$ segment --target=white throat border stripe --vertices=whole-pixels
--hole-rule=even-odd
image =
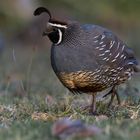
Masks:
[[[68,26],[59,24],[51,23],[49,22],[48,24],[52,26],[60,28],[64,28],[67,29],[67,27]]]
[[[62,32],[59,28],[58,30],[59,34],[59,39],[57,43],[55,44],[57,45],[61,43],[62,39]]]

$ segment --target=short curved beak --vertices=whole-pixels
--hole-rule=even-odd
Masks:
[[[44,36],[49,35],[44,31],[42,34],[42,36]]]

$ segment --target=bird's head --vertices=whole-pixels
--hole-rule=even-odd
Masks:
[[[46,30],[43,32],[43,36],[46,36],[47,35],[52,42],[53,43],[57,45],[61,43],[63,39],[63,34],[64,36],[65,31],[67,28],[67,23],[65,22],[60,21],[53,19],[51,14],[49,10],[43,7],[41,7],[37,8],[34,12],[34,15],[37,16],[45,12],[46,13],[49,15],[49,20],[47,24]]]

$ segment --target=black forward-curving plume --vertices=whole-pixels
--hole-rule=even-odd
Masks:
[[[34,12],[34,16],[38,16],[43,13],[45,13],[43,12],[47,13],[49,16],[51,20],[52,18],[50,11],[44,7],[41,7],[37,8]]]

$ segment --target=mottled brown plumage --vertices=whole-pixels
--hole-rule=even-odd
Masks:
[[[53,44],[51,50],[51,61],[52,67],[54,71],[64,86],[74,93],[88,93],[92,94],[93,98],[91,108],[91,112],[95,113],[96,109],[96,93],[104,90],[112,86],[112,90],[107,94],[111,94],[111,100],[109,104],[110,106],[116,94],[119,104],[120,102],[119,97],[116,91],[115,87],[126,81],[131,78],[132,74],[138,70],[137,66],[138,64],[136,59],[132,50],[126,46],[126,44],[121,41],[117,36],[107,29],[96,25],[88,24],[81,24],[78,22],[73,21],[69,21],[65,22],[52,19],[50,12],[41,7],[36,10],[34,14],[37,15],[41,14],[42,12],[46,12],[49,14],[50,18],[44,35],[47,35]]]

